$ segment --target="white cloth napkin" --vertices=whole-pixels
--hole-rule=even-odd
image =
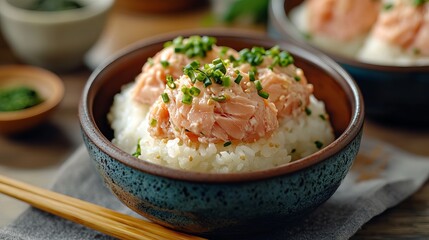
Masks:
[[[381,142],[372,139],[364,138],[359,154],[351,170],[334,195],[300,223],[291,229],[280,229],[276,231],[250,237],[246,235],[246,239],[349,239],[364,224],[373,217],[387,209],[394,206],[418,190],[429,176],[429,158],[410,154]],[[107,190],[90,162],[86,149],[82,145],[68,160],[62,168],[53,188],[56,191],[80,198],[125,213],[138,216],[121,203]],[[32,239],[46,240],[51,239],[111,239],[110,237],[71,222],[33,208],[30,208],[11,224],[0,229],[0,239]]]

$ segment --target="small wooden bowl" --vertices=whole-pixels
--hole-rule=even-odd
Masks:
[[[43,100],[42,103],[26,109],[16,111],[4,112],[0,112],[0,134],[10,134],[24,131],[34,127],[44,121],[61,101],[64,95],[64,86],[62,81],[58,76],[51,72],[40,68],[22,65],[8,65],[4,66],[0,66],[0,89],[12,87],[24,86],[32,88],[40,95]]]

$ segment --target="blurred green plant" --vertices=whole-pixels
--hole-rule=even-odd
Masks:
[[[268,10],[269,0],[237,0],[232,2],[224,15],[222,20],[228,23],[232,23],[239,19],[243,17],[249,17],[255,23],[263,23],[267,22],[268,16]]]

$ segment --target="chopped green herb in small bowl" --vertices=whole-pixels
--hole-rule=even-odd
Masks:
[[[0,112],[17,111],[29,108],[41,103],[43,100],[39,95],[37,91],[32,88],[25,86],[17,86],[19,87],[5,88],[0,88]]]
[[[22,132],[36,126],[44,121],[61,101],[64,93],[64,88],[62,80],[54,74],[44,69],[29,66],[17,65],[6,65],[0,67],[0,134],[10,134]]]

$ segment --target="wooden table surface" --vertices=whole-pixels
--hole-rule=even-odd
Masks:
[[[49,121],[30,131],[16,136],[0,136],[0,174],[6,175],[41,186],[48,186],[62,162],[82,143],[77,115],[77,106],[82,89],[91,72],[90,68],[82,67],[71,72],[65,73],[58,73],[65,83],[66,95],[56,112],[50,117]],[[206,6],[201,8],[178,13],[158,15],[154,14],[132,13],[116,8],[111,13],[105,30],[100,40],[87,56],[87,63],[93,66],[121,49],[141,39],[162,33],[183,29],[207,27],[217,27],[242,28],[258,32],[266,32],[266,27],[262,25],[237,24],[233,26],[221,26],[217,23],[210,23],[210,8]],[[429,181],[416,193],[395,207],[386,211],[363,226],[352,239],[429,239]],[[382,140],[406,151],[420,155],[429,156],[429,131],[419,130],[410,130],[386,126],[366,120],[364,135]],[[0,212],[0,225],[12,220],[26,205],[4,197],[0,199],[0,207],[9,211],[8,213]],[[0,34],[0,65],[21,63],[13,54]]]

